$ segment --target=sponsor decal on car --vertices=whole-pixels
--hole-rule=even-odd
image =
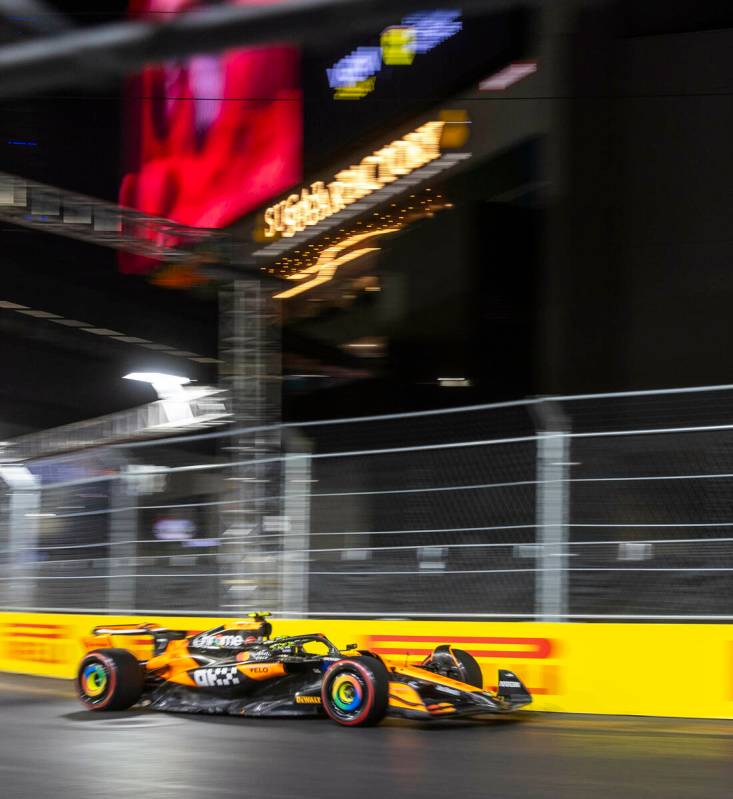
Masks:
[[[497,685],[501,688],[503,687],[508,688],[520,688],[522,687],[520,682],[511,680],[501,680]]]
[[[321,704],[322,702],[321,697],[317,696],[298,696],[294,697],[297,704]]]
[[[227,687],[240,684],[240,676],[236,667],[232,666],[225,666],[221,667],[203,668],[190,672],[197,686],[202,687]]]
[[[229,649],[235,649],[243,646],[245,640],[243,636],[239,635],[205,635],[200,635],[193,639],[192,644],[193,648],[212,649],[220,648]]]
[[[261,649],[263,650],[250,651],[248,660],[253,661],[266,661],[271,659],[272,657],[271,653],[266,649]]]

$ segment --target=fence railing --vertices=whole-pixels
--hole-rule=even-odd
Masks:
[[[243,451],[230,445],[241,433],[229,430],[85,450],[70,455],[0,464],[0,604],[5,608],[237,614],[264,607],[292,616],[435,617],[475,618],[733,620],[733,385],[701,388],[533,399],[446,410],[280,426],[282,450]]]

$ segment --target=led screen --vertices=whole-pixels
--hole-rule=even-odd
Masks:
[[[326,169],[353,150],[370,150],[397,125],[410,125],[410,121],[460,92],[475,90],[481,81],[513,61],[527,57],[530,23],[529,13],[522,8],[496,13],[463,15],[459,9],[431,9],[429,1],[424,10],[406,15],[396,10],[391,24],[344,37],[333,35],[326,41],[307,45],[303,57],[302,81],[306,98],[304,138],[305,167],[307,174]]]
[[[120,187],[119,200],[122,205],[191,226],[222,228],[302,179],[302,96],[299,80],[299,52],[284,44],[198,56],[148,67],[129,82],[127,93],[126,134],[126,170]],[[131,0],[131,17],[157,19],[206,4],[197,0]],[[123,254],[120,265],[125,272],[146,272],[156,264],[152,260]],[[231,0],[239,5],[265,5],[282,0]]]

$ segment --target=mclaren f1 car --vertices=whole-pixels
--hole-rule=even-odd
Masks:
[[[437,646],[419,666],[348,645],[341,651],[324,635],[318,633],[272,638],[272,626],[262,612],[246,620],[230,622],[198,635],[153,624],[97,627],[83,642],[87,653],[80,664],[76,682],[79,698],[86,708],[96,711],[122,710],[138,705],[164,711],[237,715],[248,717],[325,715],[344,726],[377,724],[386,716],[425,720],[487,715],[513,711],[530,703],[532,698],[518,677],[508,670],[499,669],[496,692],[485,689],[481,669],[471,654],[448,645]],[[136,643],[147,642],[150,656],[143,660],[126,648],[114,647],[112,643],[131,635]]]

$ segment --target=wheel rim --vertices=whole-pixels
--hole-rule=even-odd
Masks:
[[[81,690],[85,696],[92,700],[98,700],[104,695],[108,687],[109,681],[109,677],[106,669],[103,664],[97,662],[93,662],[86,665],[81,674],[80,681]]]
[[[329,687],[329,697],[331,701],[331,706],[336,714],[345,719],[349,719],[357,717],[364,707],[367,699],[367,687],[362,677],[350,671],[344,671],[335,676]]]

